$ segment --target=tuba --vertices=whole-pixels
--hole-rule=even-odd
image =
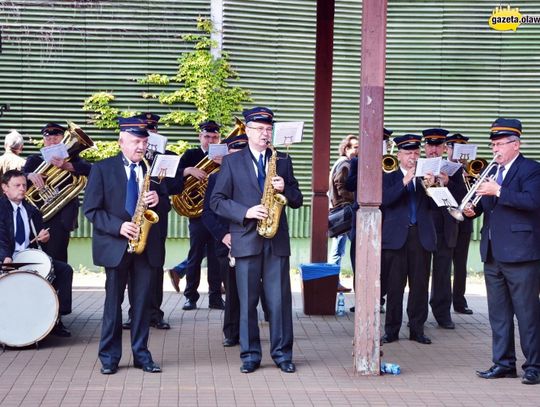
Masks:
[[[281,213],[284,207],[287,203],[287,198],[282,194],[276,193],[272,185],[272,178],[276,176],[277,152],[273,146],[269,143],[269,147],[272,151],[272,154],[268,164],[268,169],[265,180],[261,204],[267,208],[268,212],[267,218],[258,221],[257,227],[257,231],[260,236],[270,239],[274,237],[278,230]]]
[[[191,218],[197,218],[201,216],[203,208],[203,203],[208,181],[207,178],[200,180],[190,175],[184,180],[184,186],[182,192],[172,197],[172,205],[178,214],[184,216]],[[207,176],[219,170],[219,165],[206,156],[202,160],[197,163],[196,168],[203,170]],[[245,133],[245,124],[235,116],[235,126],[226,138]]]
[[[61,209],[78,195],[86,185],[87,181],[87,176],[78,176],[66,170],[57,167],[47,162],[42,162],[34,172],[43,175],[45,186],[39,190],[33,185],[26,191],[26,200],[42,212],[44,222],[49,220]],[[94,146],[93,141],[84,132],[81,128],[72,122],[68,121],[68,127],[61,142],[66,145],[69,156],[67,161],[86,149]]]
[[[148,209],[148,208],[144,201],[144,194],[149,191],[151,170],[147,161],[143,156],[142,160],[146,167],[146,173],[142,188],[138,198],[132,220],[139,228],[138,238],[129,240],[127,249],[128,253],[142,254],[146,246],[149,232],[151,226],[159,221],[159,216],[155,211]]]

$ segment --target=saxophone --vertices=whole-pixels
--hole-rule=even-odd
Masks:
[[[273,146],[269,144],[272,154],[268,164],[268,170],[266,175],[261,204],[267,208],[268,212],[267,218],[258,221],[257,227],[257,231],[260,236],[270,239],[274,237],[277,232],[279,225],[281,213],[284,207],[287,203],[287,198],[282,194],[276,192],[272,185],[272,178],[276,176],[277,172],[276,173],[277,152]]]
[[[151,226],[159,221],[159,216],[155,211],[148,209],[148,208],[144,201],[144,194],[149,191],[151,170],[147,161],[143,156],[142,160],[147,168],[146,174],[141,191],[138,198],[134,214],[131,221],[139,227],[139,233],[137,238],[129,240],[127,249],[128,253],[142,254],[146,246],[149,232]]]

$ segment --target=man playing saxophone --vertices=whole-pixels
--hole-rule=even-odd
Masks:
[[[274,237],[263,237],[258,232],[258,223],[268,218],[270,212],[276,220],[275,207],[268,208],[260,203],[267,200],[262,191],[284,195],[290,208],[299,208],[304,200],[297,181],[294,176],[292,162],[290,156],[280,153],[269,161],[272,152],[268,145],[272,139],[274,113],[266,107],[255,107],[243,112],[245,118],[248,147],[237,153],[225,156],[210,200],[210,208],[219,215],[230,220],[231,246],[231,254],[236,260],[236,273],[238,293],[240,301],[240,322],[241,372],[250,373],[259,368],[262,358],[257,315],[257,306],[261,293],[265,293],[269,319],[271,357],[278,368],[287,373],[293,373],[296,369],[292,359],[293,334],[291,294],[289,271],[290,246],[287,220],[285,210],[280,214],[278,224],[271,226],[277,229]],[[266,188],[267,176],[273,188]]]
[[[153,373],[160,372],[160,368],[153,360],[147,346],[149,333],[150,314],[148,305],[152,274],[152,269],[161,265],[163,252],[160,248],[160,232],[158,227],[151,227],[148,232],[145,250],[140,254],[128,252],[128,241],[137,241],[142,226],[133,218],[135,213],[141,213],[141,204],[153,209],[162,197],[166,197],[165,184],[149,183],[146,174],[150,169],[140,164],[146,152],[148,136],[145,123],[139,118],[119,118],[120,130],[119,144],[121,151],[118,155],[101,161],[95,164],[91,171],[83,205],[85,215],[93,225],[93,239],[92,243],[94,264],[105,268],[106,276],[106,293],[99,351],[99,357],[102,364],[101,374],[113,374],[117,372],[122,352],[122,312],[121,307],[125,288],[128,283],[133,293],[132,298],[131,344],[134,367]],[[150,185],[150,190],[145,190],[144,185]]]

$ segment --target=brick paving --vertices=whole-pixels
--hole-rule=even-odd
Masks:
[[[221,331],[222,311],[208,310],[206,294],[199,303],[201,307],[195,311],[182,311],[183,297],[166,287],[163,308],[172,327],[168,332],[152,329],[149,346],[154,358],[163,368],[162,374],[148,374],[132,367],[132,360],[129,350],[129,335],[124,331],[124,354],[117,375],[101,376],[97,352],[104,294],[102,281],[90,283],[78,277],[74,291],[74,313],[62,319],[72,331],[74,337],[66,339],[48,337],[41,342],[39,348],[9,348],[0,355],[0,407],[25,406],[225,406],[403,406],[539,406],[540,386],[525,386],[517,379],[482,380],[476,377],[474,371],[490,367],[490,331],[487,317],[486,300],[481,283],[471,286],[475,294],[468,296],[470,307],[476,311],[472,316],[453,315],[457,330],[450,331],[437,328],[431,315],[425,333],[433,339],[433,345],[421,345],[407,339],[408,332],[404,324],[399,341],[384,346],[384,359],[401,365],[402,373],[396,376],[365,377],[356,375],[352,367],[353,315],[348,313],[345,317],[324,316],[305,316],[302,312],[302,298],[296,283],[294,297],[295,358],[297,374],[283,374],[274,366],[269,356],[267,323],[260,318],[263,359],[261,368],[253,374],[240,374],[239,347],[223,348]],[[353,304],[353,295],[346,294],[347,308]]]

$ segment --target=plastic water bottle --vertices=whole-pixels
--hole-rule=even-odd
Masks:
[[[381,372],[384,373],[396,375],[399,375],[401,371],[400,368],[401,367],[397,364],[391,363],[382,363],[381,366]]]
[[[338,296],[337,307],[336,315],[339,316],[344,316],[345,314],[345,297],[343,292],[340,292]]]

